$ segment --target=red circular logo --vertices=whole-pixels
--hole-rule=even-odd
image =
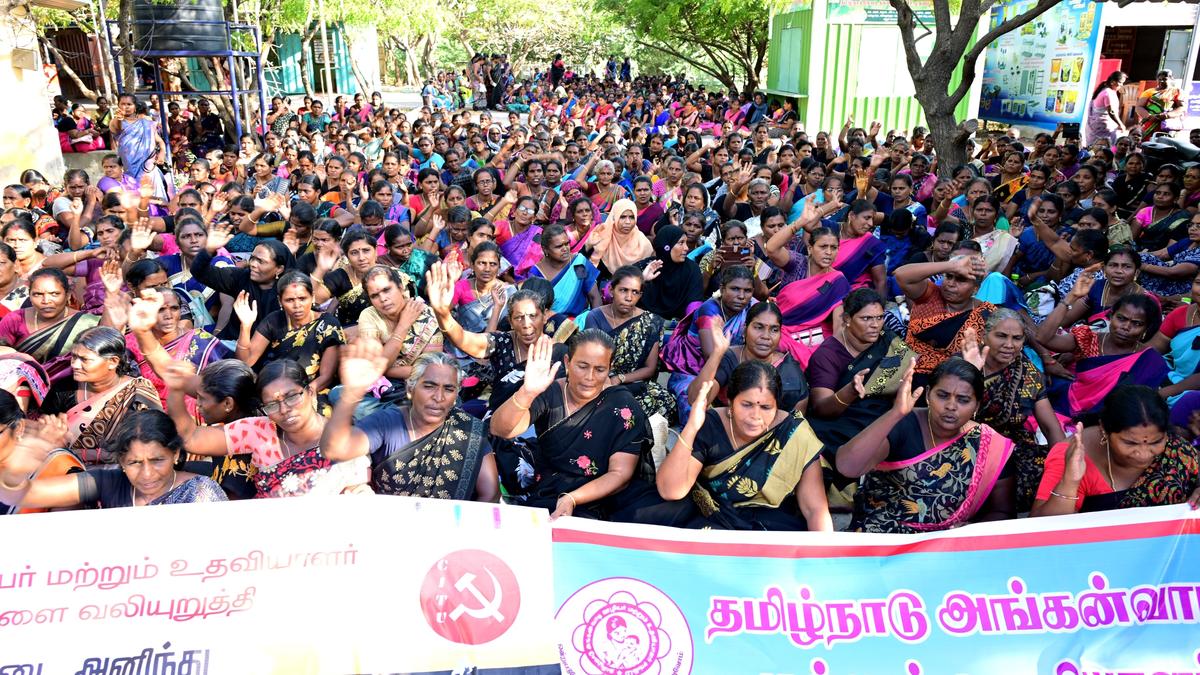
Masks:
[[[515,575],[506,563],[491,553],[482,550],[468,549],[449,553],[434,564],[426,575],[421,588],[421,606],[428,624],[440,636],[455,643],[473,645],[484,644],[501,636],[514,623],[520,608],[520,589]]]

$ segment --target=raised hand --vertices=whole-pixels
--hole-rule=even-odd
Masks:
[[[664,264],[662,260],[657,259],[648,263],[643,272],[643,279],[646,281],[652,281],[660,276]]]
[[[553,360],[553,340],[548,336],[542,335],[530,346],[529,354],[525,370],[525,378],[522,388],[534,396],[541,395],[553,382],[562,363]]]
[[[504,303],[506,292],[506,284],[496,284],[489,292],[491,298],[494,306],[497,308],[501,307]]]
[[[711,333],[711,338],[713,346],[713,354],[727,352],[731,344],[731,339],[725,334],[723,323],[720,319],[716,319],[710,327]]]
[[[341,347],[339,359],[339,376],[342,384],[346,389],[359,393],[364,393],[372,387],[387,370],[388,365],[381,343],[373,339],[360,339]]]
[[[336,267],[341,257],[340,252],[334,244],[334,247],[324,248],[318,249],[316,255],[316,269],[322,273],[322,275],[328,273]]]
[[[1073,284],[1072,289],[1067,293],[1066,304],[1072,304],[1087,297],[1095,283],[1095,273],[1099,271],[1103,265],[1096,263],[1083,270]]]
[[[291,251],[293,255],[296,255],[300,246],[298,238],[294,230],[289,229],[282,235],[282,241],[287,248]]]
[[[154,188],[151,175],[147,173],[142,176],[140,180],[138,192],[141,199],[147,200],[153,197],[155,191]]]
[[[436,238],[437,234],[445,229],[445,219],[440,213],[436,213],[430,217],[431,229],[429,235],[432,238]]]
[[[814,223],[819,219],[819,215],[815,199],[804,199],[802,210],[799,221],[803,225],[808,225]]]
[[[426,274],[426,289],[431,309],[440,315],[449,313],[451,308],[453,293],[453,282],[449,274],[446,264],[441,261],[433,264]]]
[[[140,206],[140,195],[136,193],[122,192],[120,195],[120,201],[125,213],[124,219],[128,222],[132,222]]]
[[[235,300],[233,309],[235,313],[242,325],[251,325],[258,319],[257,303],[250,299],[247,291],[241,291]]]
[[[12,451],[0,461],[0,471],[12,477],[4,481],[13,484],[28,477],[42,467],[50,453],[57,449],[68,446],[67,437],[68,425],[64,415],[44,415],[36,420],[25,420]]]
[[[128,312],[127,321],[128,328],[135,332],[143,332],[152,330],[156,324],[159,311],[165,303],[161,293],[154,289],[146,289],[141,292],[141,297],[135,299]]]
[[[699,433],[704,423],[708,407],[709,395],[716,385],[713,380],[707,380],[702,383],[695,402],[692,406],[684,431],[691,430],[693,435]]]
[[[878,134],[882,127],[881,123],[878,121],[873,121],[870,126],[869,134],[872,138]]]
[[[143,254],[150,246],[155,235],[154,231],[151,229],[148,218],[142,217],[131,227],[130,246],[132,251],[137,254]]]
[[[186,392],[190,390],[191,381],[196,373],[195,367],[190,361],[184,360],[180,361],[176,360],[172,360],[167,366],[164,372],[159,373],[169,391],[173,391]]]
[[[211,213],[216,214],[223,213],[228,205],[228,201],[219,192],[212,197],[210,204],[210,209]]]
[[[1086,454],[1082,442],[1083,425],[1077,422],[1074,434],[1068,440],[1068,447],[1066,453],[1063,477],[1060,481],[1064,484],[1077,487],[1082,480],[1086,472]],[[1102,429],[1099,433],[1104,433]]]
[[[122,269],[118,258],[109,257],[103,264],[100,271],[101,280],[108,295],[115,295],[120,293],[124,284],[124,278]]]
[[[905,369],[900,386],[896,394],[893,406],[893,410],[903,416],[909,414],[914,409],[916,402],[924,391],[924,387],[919,387],[914,391],[912,388],[912,380],[917,360],[915,356],[910,359],[908,366]]]
[[[230,241],[234,236],[232,224],[227,224],[217,223],[210,227],[206,245],[206,250],[210,255],[214,255]]]
[[[984,346],[981,351],[978,335],[975,329],[968,327],[963,334],[963,341],[962,358],[973,365],[982,372],[988,355],[990,351],[990,347]]]
[[[871,184],[871,175],[869,171],[858,171],[854,179],[856,189],[860,198],[868,192]]]
[[[458,259],[453,259],[446,264],[446,268],[450,279],[451,286],[459,280],[461,279],[465,269]]]

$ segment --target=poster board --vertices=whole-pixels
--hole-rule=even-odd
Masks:
[[[1085,0],[1066,0],[1029,23],[999,38],[986,49],[978,117],[986,120],[1052,129],[1061,123],[1084,123],[1089,103],[1101,30],[1101,15],[1103,4]],[[989,29],[1030,9],[1036,3],[1026,0],[1010,1],[992,8]]]

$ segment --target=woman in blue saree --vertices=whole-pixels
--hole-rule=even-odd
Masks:
[[[1107,331],[1102,332],[1087,324],[1076,325],[1063,334],[1056,333],[1066,308],[1086,295],[1093,280],[1086,273],[1039,328],[1037,338],[1047,349],[1059,353],[1073,353],[1075,365],[1075,380],[1070,382],[1054,378],[1049,388],[1052,405],[1060,414],[1077,419],[1082,415],[1097,412],[1105,396],[1120,384],[1141,384],[1157,388],[1166,380],[1170,369],[1161,354],[1148,346],[1145,340],[1157,332],[1161,321],[1161,312],[1156,302],[1144,294],[1125,295],[1114,302]]]
[[[1166,374],[1171,384],[1161,387],[1160,392],[1173,407],[1186,392],[1200,389],[1200,375],[1196,372],[1200,364],[1200,272],[1192,280],[1189,303],[1182,304],[1168,314],[1159,330],[1149,342],[1149,346],[1159,353],[1165,355],[1171,370]]]
[[[553,285],[554,301],[551,308],[555,314],[561,314],[572,318],[586,311],[591,307],[598,307],[603,303],[597,287],[599,271],[589,260],[579,253],[572,253],[570,238],[562,225],[555,224],[549,226],[542,232],[540,245],[543,254],[540,260],[529,269],[529,276],[544,278]]]
[[[838,238],[829,228],[819,227],[809,237],[808,255],[803,257],[802,277],[785,285],[778,295],[779,308],[783,317],[783,328],[780,345],[806,369],[813,351],[826,339],[833,335],[835,326],[840,326],[841,303],[852,290],[848,279],[832,265],[838,254]]]
[[[677,398],[681,419],[686,419],[690,409],[687,391],[693,379],[698,375],[714,349],[713,332],[719,330],[736,346],[744,344],[747,311],[753,302],[753,276],[748,267],[734,266],[723,270],[719,295],[706,301],[682,319],[676,326],[664,348],[662,358],[664,366],[672,373],[668,381],[668,387]]]
[[[139,101],[131,94],[124,94],[119,97],[116,111],[110,124],[110,129],[117,144],[117,150],[128,175],[139,182],[144,174],[149,174],[155,191],[155,197],[163,200],[167,198],[163,184],[162,177],[154,161],[159,151],[165,149],[165,143],[155,131],[155,123],[149,116],[145,103]]]
[[[833,264],[834,269],[841,272],[854,288],[870,287],[876,290],[882,296],[887,297],[886,256],[883,244],[873,233],[875,208],[872,203],[864,200],[857,200],[851,204],[849,214],[840,227],[839,236],[838,255]]]

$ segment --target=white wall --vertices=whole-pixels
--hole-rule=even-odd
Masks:
[[[1105,2],[1101,17],[1102,25],[1107,26],[1191,26],[1196,17],[1197,5],[1187,2],[1134,2],[1121,8],[1117,2]]]
[[[4,123],[0,125],[0,184],[16,183],[22,170],[33,168],[41,171],[52,184],[60,182],[65,169],[57,135],[50,123],[50,104],[36,37],[31,20],[20,8],[17,15],[10,14],[6,8],[0,11],[0,90],[5,96]],[[14,63],[14,50],[30,50],[18,53]],[[34,69],[26,69],[23,65],[33,65]]]
[[[369,98],[371,90],[377,90],[381,88],[381,71],[379,59],[379,49],[376,29],[372,26],[355,27],[351,26],[344,26],[344,30],[349,34],[353,47],[349,54],[368,83],[368,90],[362,93]]]

